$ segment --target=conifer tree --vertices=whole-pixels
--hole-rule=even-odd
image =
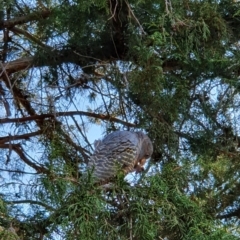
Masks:
[[[36,1],[22,0],[1,0],[0,5],[0,174],[0,239],[73,239],[170,240],[200,240],[239,239],[240,200],[240,183],[239,179],[240,161],[240,130],[238,125],[240,114],[240,59],[240,2],[232,0],[155,0],[151,1],[137,0],[40,0]],[[144,172],[140,174],[131,174],[124,178],[120,172],[109,188],[96,187],[87,171],[87,165],[94,148],[93,141],[115,130],[143,131],[148,134],[154,145],[154,150],[151,160],[146,163]]]

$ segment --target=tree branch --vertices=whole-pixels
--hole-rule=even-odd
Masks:
[[[39,201],[29,200],[19,200],[15,201],[5,201],[6,204],[33,204],[41,206],[45,208],[50,211],[54,211],[55,209],[48,205]]]
[[[6,73],[10,74],[23,70],[33,67],[38,67],[51,65],[56,64],[67,63],[67,62],[80,65],[84,64],[83,59],[89,58],[89,56],[81,55],[70,49],[64,49],[60,50],[55,50],[49,51],[45,55],[45,61],[37,61],[39,57],[28,57],[17,59],[13,61],[6,63],[2,63],[3,67],[0,67],[0,78],[1,78],[4,71],[6,71]],[[178,62],[177,61],[169,60],[170,61],[165,61],[162,66],[163,70],[163,72],[174,70],[179,68],[180,67]],[[102,59],[101,58],[96,55],[96,58]]]
[[[6,142],[10,142],[12,141],[24,139],[25,140],[31,139],[29,138],[35,136],[42,134],[42,131],[40,130],[38,131],[37,131],[30,133],[20,135],[16,135],[12,136],[12,135],[1,137],[0,138],[0,144],[2,144]]]
[[[91,118],[95,118],[103,120],[106,120],[122,124],[125,126],[132,127],[136,127],[136,124],[130,123],[117,118],[113,117],[109,115],[99,114],[89,112],[81,111],[71,111],[67,112],[57,112],[53,114],[46,114],[36,115],[20,118],[4,118],[0,119],[0,124],[13,123],[18,123],[30,121],[35,120],[42,120],[46,118],[54,118],[62,116],[72,116],[77,115],[86,116]]]
[[[0,22],[0,27],[7,28],[11,28],[15,26],[15,25],[19,25],[30,22],[30,21],[39,20],[40,18],[45,19],[50,16],[50,15],[52,11],[49,9],[45,9],[40,11],[31,13],[28,15],[20,17],[13,18],[2,22]]]
[[[52,50],[50,49],[53,49],[49,46],[43,43],[37,38],[32,35],[26,31],[16,27],[14,27],[9,30],[13,32],[13,33],[23,35],[28,39],[36,43],[40,46],[44,48]]]
[[[0,66],[0,77],[2,77],[4,72],[6,71],[9,74],[23,70],[29,68],[33,66],[34,58],[32,57],[27,57],[25,58],[21,58],[7,63],[3,63],[2,66],[1,68]]]
[[[218,215],[217,218],[220,219],[225,219],[235,217],[240,218],[240,208],[238,209],[235,210],[235,211],[227,213],[227,214],[222,215]]]
[[[36,175],[37,173],[28,172],[19,170],[15,169],[17,170],[13,170],[0,168],[1,173],[3,170],[5,172],[23,174]]]
[[[28,159],[21,148],[21,145],[19,144],[0,144],[0,148],[7,149],[11,148],[11,149],[15,151],[24,162],[31,167],[36,170],[37,173],[45,173],[49,174],[50,172],[50,171],[42,166],[39,166],[34,163]]]

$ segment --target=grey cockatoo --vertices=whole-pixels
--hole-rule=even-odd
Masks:
[[[118,170],[121,169],[123,170],[125,174],[135,171],[138,172],[142,171],[144,163],[146,162],[146,159],[150,158],[153,152],[153,146],[151,141],[148,136],[141,132],[119,131],[115,131],[102,139],[94,142],[95,150],[93,154],[90,159],[88,166],[92,172],[93,177],[95,182],[102,182],[116,176]]]

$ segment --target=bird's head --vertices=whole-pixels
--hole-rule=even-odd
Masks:
[[[145,164],[146,160],[150,158],[153,152],[153,146],[151,141],[149,137],[143,133],[141,132],[137,132],[137,134],[140,140],[140,150],[137,161],[135,167],[136,172],[140,172],[144,170],[143,165]]]

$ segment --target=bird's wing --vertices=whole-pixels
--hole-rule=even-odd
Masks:
[[[119,168],[123,169],[125,173],[133,171],[135,163],[138,150],[137,145],[132,142],[129,138],[124,135],[122,137],[115,133],[115,136],[111,136],[108,138],[104,138],[101,143],[96,149],[94,153],[91,157],[89,164],[89,168],[94,167],[93,173],[94,177],[101,180],[106,179],[112,177],[116,175]]]

